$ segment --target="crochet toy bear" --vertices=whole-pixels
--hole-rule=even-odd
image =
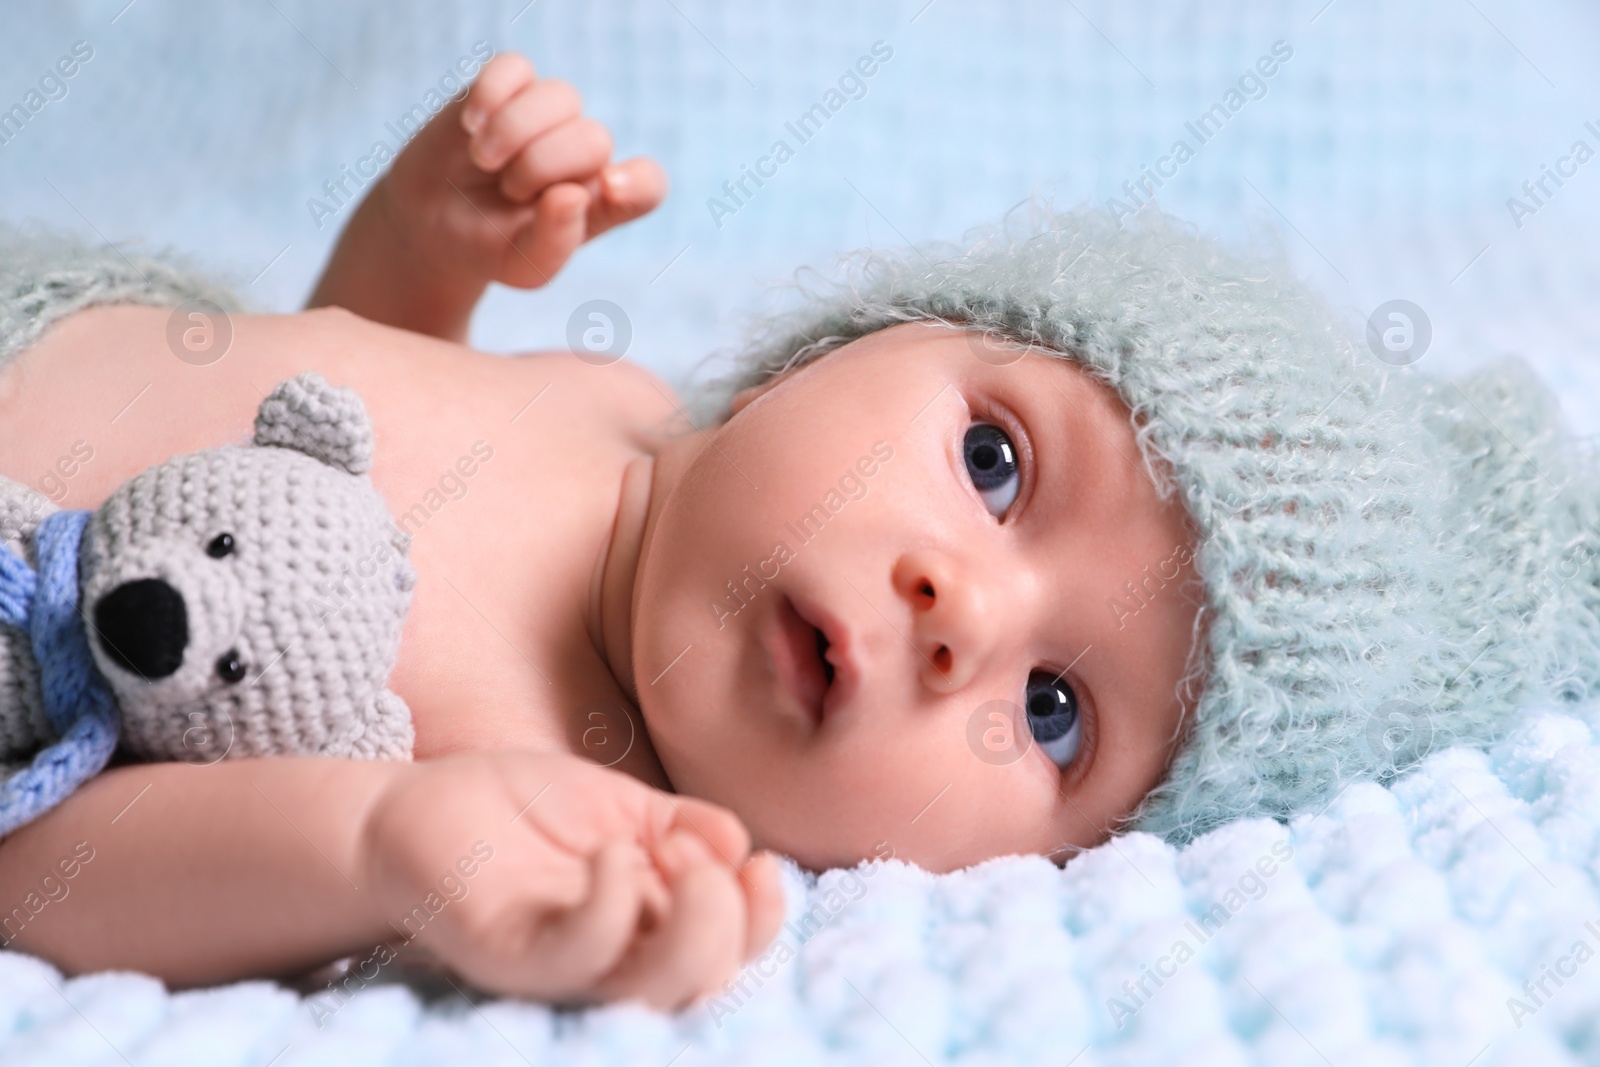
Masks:
[[[410,759],[414,735],[409,708],[386,685],[416,577],[406,555],[410,538],[397,527],[367,476],[373,453],[373,431],[360,397],[310,371],[277,386],[257,411],[253,446],[225,446],[168,460],[123,483],[96,511],[63,511],[27,487],[0,478],[0,761],[10,773],[0,785],[0,836],[44,813],[105,766],[120,742],[133,757],[210,763],[227,756],[291,754]]]

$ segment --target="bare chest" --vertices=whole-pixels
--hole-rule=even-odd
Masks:
[[[398,524],[412,536],[411,557],[419,577],[390,685],[413,710],[419,759],[468,748],[503,747],[572,750],[604,762],[625,749],[615,766],[661,785],[665,783],[638,718],[612,678],[589,627],[596,564],[609,539],[623,469],[639,452],[640,430],[671,413],[668,401],[633,367],[594,368],[564,355],[503,358],[381,327],[339,312],[234,318],[232,342],[224,358],[204,366],[175,358],[166,341],[167,310],[120,307],[91,310],[64,321],[0,377],[0,474],[37,488],[63,507],[96,507],[120,482],[169,455],[248,439],[259,399],[278,381],[311,368],[361,393],[373,423],[377,446],[372,478]]]

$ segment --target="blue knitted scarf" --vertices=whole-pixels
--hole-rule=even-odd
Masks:
[[[42,520],[34,534],[34,546],[39,565],[36,573],[12,551],[0,548],[0,621],[26,632],[39,667],[45,714],[60,739],[40,752],[29,765],[0,783],[0,837],[51,809],[106,765],[119,740],[120,718],[115,697],[93,661],[88,644],[87,626],[79,606],[78,557],[89,514],[87,510],[56,511]]]

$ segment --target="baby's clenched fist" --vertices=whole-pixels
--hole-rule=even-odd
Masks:
[[[480,280],[533,289],[550,281],[580,244],[614,226],[651,211],[666,196],[666,176],[658,164],[644,156],[611,164],[612,136],[601,123],[582,114],[580,94],[566,81],[538,78],[531,63],[519,54],[503,53],[488,61],[465,97],[442,110],[400,155],[384,181],[395,224],[437,261]]]
[[[783,898],[776,862],[769,853],[750,854],[749,835],[732,813],[699,799],[662,793],[634,779],[569,755],[507,752],[464,754],[415,764],[376,802],[364,825],[360,852],[363,884],[399,940],[427,951],[481,989],[571,1005],[633,998],[664,1009],[679,1008],[716,989],[772,940],[783,917]],[[456,874],[467,856],[474,873],[467,882]],[[437,888],[445,875],[459,891],[443,896]],[[416,911],[432,894],[434,907]]]

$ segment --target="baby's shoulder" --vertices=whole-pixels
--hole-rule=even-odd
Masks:
[[[600,359],[588,353],[562,349],[522,352],[509,357],[549,381],[550,399],[566,404],[576,404],[592,410],[606,410],[628,421],[654,425],[664,419],[673,419],[688,409],[668,381],[643,365],[624,359]]]

